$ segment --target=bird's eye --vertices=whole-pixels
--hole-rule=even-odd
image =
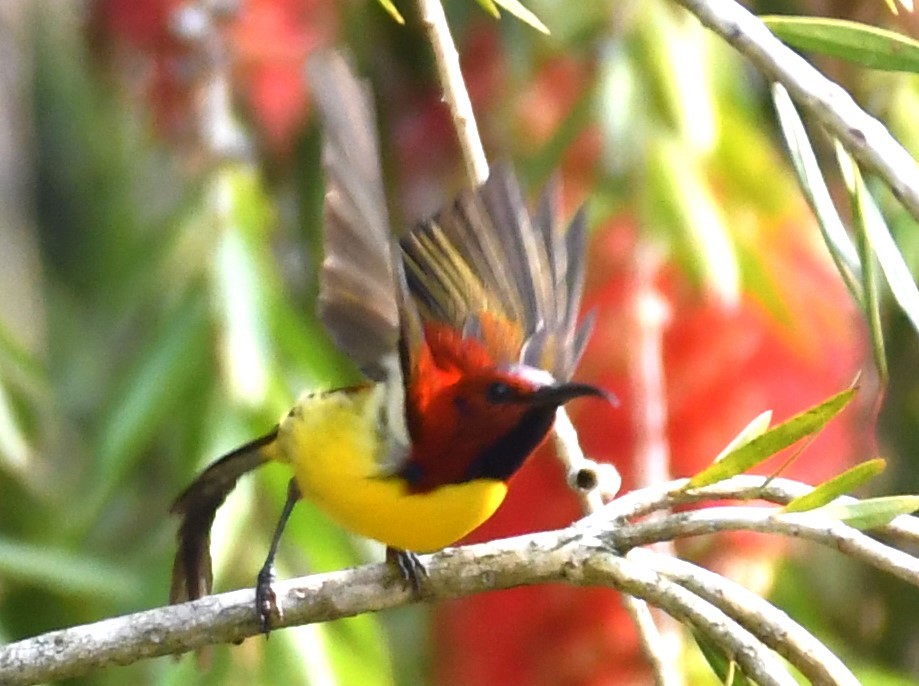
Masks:
[[[513,390],[507,383],[498,381],[490,384],[486,390],[486,396],[489,402],[496,403],[509,402],[514,396]]]

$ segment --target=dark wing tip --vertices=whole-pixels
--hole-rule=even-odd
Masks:
[[[543,189],[535,213],[528,212],[523,191],[510,163],[502,161],[492,165],[488,179],[476,189],[463,191],[452,204],[431,219],[416,226],[401,241],[409,278],[409,286],[425,318],[440,321],[476,336],[501,362],[521,362],[546,369],[560,380],[569,380],[590,329],[576,327],[583,285],[586,238],[586,219],[583,210],[576,214],[565,231],[560,221],[560,179],[555,173]],[[490,335],[486,322],[504,322],[499,336]]]
[[[176,500],[170,509],[171,513],[183,517],[177,535],[177,550],[173,565],[170,590],[170,603],[174,604],[199,598],[210,593],[212,588],[212,565],[210,553],[210,532],[218,509],[235,486],[240,476],[261,465],[265,459],[262,449],[272,444],[277,437],[277,427],[272,432],[240,447],[209,466]]]
[[[372,96],[368,84],[357,76],[346,57],[339,51],[331,50],[316,54],[309,62],[309,77],[323,132],[323,159],[327,188],[325,204],[324,239],[325,256],[320,277],[320,319],[339,349],[346,354],[371,378],[383,380],[390,371],[384,361],[398,349],[404,321],[401,309],[410,304],[401,291],[404,281],[397,262],[395,241],[391,233],[383,183]]]
[[[212,588],[212,563],[209,551],[210,539],[210,531],[217,508],[215,506],[209,514],[197,510],[193,515],[186,515],[180,528],[178,536],[178,547],[173,565],[169,599],[170,605],[197,599],[209,594]]]

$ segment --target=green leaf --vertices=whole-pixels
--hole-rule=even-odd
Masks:
[[[241,164],[225,167],[217,173],[213,181],[214,191],[207,205],[221,230],[215,247],[212,273],[214,298],[219,326],[219,346],[228,387],[234,398],[254,406],[263,404],[266,396],[270,362],[273,356],[267,328],[267,289],[271,280],[262,255],[266,240],[266,230],[273,220],[270,204],[255,168]]]
[[[857,302],[862,303],[863,299],[860,282],[861,268],[857,251],[835,207],[802,121],[785,88],[776,82],[772,89],[774,103],[781,128],[802,190],[808,203],[815,215],[824,241],[845,284]]]
[[[738,301],[740,288],[740,273],[733,236],[725,217],[723,208],[711,186],[699,159],[684,142],[674,136],[658,135],[648,147],[646,155],[649,173],[642,201],[646,209],[646,219],[653,224],[673,231],[676,254],[693,276],[702,282],[703,287],[724,304]]]
[[[527,24],[539,31],[547,35],[550,33],[549,29],[545,26],[537,16],[521,4],[520,0],[478,0],[480,4],[488,10],[488,5],[492,6],[497,5]]]
[[[846,153],[841,164],[846,182],[853,200],[853,210],[858,220],[856,228],[862,230],[881,267],[895,300],[907,316],[915,329],[919,333],[919,290],[902,253],[893,238],[889,228],[872,196],[865,187],[857,166]]]
[[[899,9],[901,5],[908,12],[914,12],[914,5],[913,0],[885,0],[885,3],[892,14],[896,16],[899,15]]]
[[[80,530],[92,525],[107,500],[117,488],[124,474],[144,457],[143,449],[157,433],[168,426],[168,417],[182,410],[176,404],[183,397],[182,391],[198,383],[207,359],[210,329],[204,299],[197,293],[191,293],[160,324],[155,338],[139,355],[132,369],[125,374],[121,389],[103,422],[95,448],[96,459],[93,489],[84,495],[80,507],[68,523]]]
[[[823,402],[785,421],[732,451],[722,459],[692,477],[682,490],[698,488],[716,483],[744,472],[806,436],[816,433],[851,401],[857,389],[850,388],[835,395]]]
[[[395,21],[401,25],[405,24],[404,18],[391,0],[378,0],[379,3],[384,9]]]
[[[768,429],[772,419],[772,410],[767,410],[760,414],[748,423],[728,444],[715,459],[714,462],[719,462],[725,457],[733,451],[748,443],[755,438],[761,435]]]
[[[478,4],[495,19],[500,18],[500,13],[497,6],[495,4],[494,0],[477,0]]]
[[[702,655],[721,683],[727,686],[752,686],[751,682],[744,675],[735,661],[729,658],[720,647],[703,634],[693,630],[692,635]]]
[[[801,512],[818,508],[828,504],[840,496],[844,495],[883,472],[887,463],[879,457],[859,464],[828,480],[815,488],[809,493],[792,500],[779,511],[782,513]]]
[[[817,17],[794,17],[773,15],[760,18],[777,37],[795,48],[816,52],[862,65],[869,68],[893,71],[919,72],[919,42],[901,34],[881,28],[846,20]]]
[[[32,451],[25,432],[18,419],[6,390],[2,379],[0,379],[0,464],[20,472],[24,472],[28,468]]]
[[[851,503],[832,503],[810,511],[811,514],[819,514],[845,523],[854,528],[862,530],[876,528],[887,524],[898,516],[912,513],[919,510],[919,495],[902,495],[900,496],[888,496],[873,498]]]
[[[874,202],[865,188],[858,167],[839,142],[835,140],[835,148],[842,175],[849,191],[857,246],[862,266],[862,290],[864,294],[863,307],[868,325],[873,355],[881,384],[886,386],[889,376],[886,359],[884,337],[880,314],[880,297],[877,274],[877,256],[872,252],[869,236],[879,231],[889,232],[879,212],[875,215],[868,212],[868,206]],[[880,220],[882,227],[869,227],[869,223]]]
[[[141,592],[141,584],[139,579],[125,572],[121,562],[117,565],[92,557],[42,545],[32,545],[5,538],[0,538],[0,579],[17,579],[43,587],[55,593],[70,593],[93,597],[102,596],[116,599],[121,602],[137,597]]]

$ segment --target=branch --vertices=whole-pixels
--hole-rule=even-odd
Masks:
[[[843,88],[826,78],[807,61],[776,38],[761,21],[733,0],[674,0],[693,14],[706,26],[718,34],[748,58],[767,78],[780,82],[803,108],[815,117],[856,159],[882,177],[913,217],[919,220],[919,166],[909,153],[896,141],[883,124],[863,111]]]
[[[420,596],[415,596],[393,577],[389,566],[377,565],[279,582],[274,586],[283,615],[276,628],[325,621],[398,606],[419,600],[441,601],[484,591],[551,582],[607,586],[644,600],[702,632],[739,663],[747,675],[761,684],[791,684],[774,656],[761,642],[775,649],[816,683],[853,684],[846,669],[789,618],[720,576],[636,547],[665,540],[732,530],[756,531],[814,540],[919,586],[919,560],[847,526],[812,513],[777,514],[773,507],[717,507],[628,524],[619,517],[624,510],[640,511],[698,500],[704,491],[708,498],[749,498],[753,495],[781,501],[809,490],[805,484],[777,478],[762,490],[763,477],[737,477],[694,493],[671,492],[663,494],[658,486],[629,494],[565,529],[447,550],[422,559],[430,575]],[[259,634],[252,590],[247,589],[45,634],[0,648],[0,684],[15,686],[71,678],[105,666],[170,654],[178,655],[211,644],[234,642]],[[919,523],[914,517],[899,517],[877,532],[916,540]],[[611,552],[633,548],[625,558]],[[668,485],[673,489],[686,482],[676,481]]]
[[[879,541],[841,522],[809,512],[778,515],[774,509],[745,507],[711,507],[703,510],[669,515],[665,517],[619,527],[604,539],[620,550],[680,538],[729,531],[749,531],[781,535],[820,543],[878,568],[919,587],[919,559]]]
[[[642,563],[708,601],[736,620],[766,645],[775,650],[798,668],[811,683],[859,686],[859,682],[836,655],[785,613],[764,599],[740,585],[715,573],[683,560],[644,549],[630,551],[629,559]]]
[[[445,551],[422,559],[429,573],[421,600],[447,600],[482,591],[539,583],[565,581],[576,584],[604,584],[648,600],[674,616],[692,622],[734,654],[743,654],[750,675],[761,675],[763,684],[784,684],[767,676],[777,666],[746,632],[729,622],[720,611],[656,574],[609,552],[596,538],[571,528]],[[247,589],[208,597],[189,603],[156,609],[49,633],[0,648],[0,684],[15,686],[75,677],[108,665],[129,663],[145,658],[182,653],[211,644],[235,642],[260,633],[254,609],[254,592]],[[378,564],[329,574],[315,575],[274,584],[283,617],[276,622],[276,628],[330,620],[403,605],[417,599],[393,578],[390,567]]]
[[[666,434],[668,410],[663,353],[663,337],[669,315],[667,303],[655,286],[655,276],[660,265],[658,257],[650,246],[640,245],[633,255],[636,264],[634,289],[625,330],[630,351],[628,375],[631,389],[632,423],[636,430],[636,442],[631,463],[641,466],[636,476],[638,488],[671,479],[669,445]],[[679,657],[684,651],[685,633],[677,622],[660,617],[660,627],[654,624],[654,617],[644,602],[627,597],[624,604],[638,630],[642,651],[653,667],[657,686],[680,686],[685,683],[679,668]],[[672,543],[660,544],[660,552],[676,555]]]
[[[642,653],[648,661],[655,678],[655,686],[675,686],[685,684],[685,680],[679,668],[678,660],[683,644],[682,638],[674,636],[675,632],[669,630],[664,634],[655,623],[655,618],[647,602],[630,595],[622,595],[621,600],[631,620],[635,625]],[[679,626],[677,622],[673,622],[674,626]]]
[[[440,0],[417,0],[417,2],[423,25],[433,50],[440,80],[444,92],[443,97],[451,113],[469,180],[472,186],[479,186],[487,180],[489,173],[489,166],[479,134],[471,103],[464,82],[460,66],[458,53],[452,38]]]

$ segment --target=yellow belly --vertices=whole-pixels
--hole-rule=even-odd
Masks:
[[[386,476],[383,465],[387,445],[379,433],[380,406],[384,401],[382,385],[353,391],[339,391],[305,396],[280,424],[276,457],[291,465],[302,493],[344,528],[396,548],[419,552],[431,552],[454,543],[490,517],[506,496],[505,482],[485,479],[440,487],[425,494],[410,494],[402,478]]]

